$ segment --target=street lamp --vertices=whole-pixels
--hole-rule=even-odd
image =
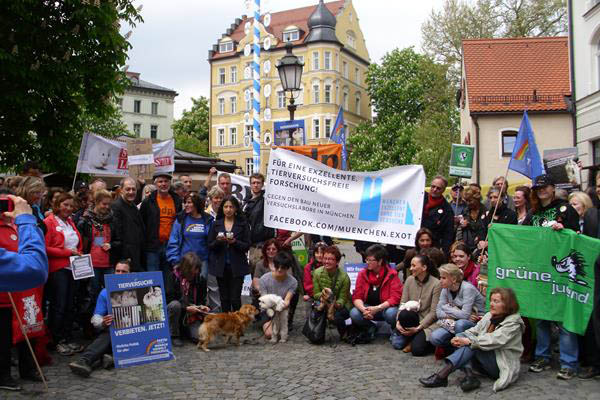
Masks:
[[[304,63],[299,60],[297,56],[293,55],[292,50],[293,45],[289,42],[285,45],[286,51],[285,56],[278,60],[276,64],[284,93],[289,91],[290,93],[288,108],[290,115],[290,120],[294,120],[294,113],[297,107],[294,103],[294,92],[300,91],[301,79]]]

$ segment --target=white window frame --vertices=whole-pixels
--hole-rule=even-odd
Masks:
[[[342,73],[344,78],[349,79],[349,69],[348,62],[344,60],[342,62]]]
[[[237,66],[231,66],[230,69],[230,77],[231,83],[236,83],[237,81]]]
[[[253,125],[251,124],[247,124],[249,125],[245,125],[245,129],[244,136],[249,136],[251,142],[253,139]]]
[[[324,127],[324,131],[326,139],[331,137],[332,123],[332,119],[330,118],[326,118],[325,120]]]
[[[140,137],[141,135],[142,128],[142,124],[140,123],[134,123],[133,126],[133,131],[136,137]]]
[[[313,99],[313,104],[319,104],[320,102],[320,84],[317,83],[312,85],[313,92],[312,101]]]
[[[345,111],[349,111],[349,94],[347,90],[344,90],[343,93],[342,97],[343,101],[343,108]]]
[[[330,70],[331,68],[331,52],[329,51],[325,51],[324,54],[324,69],[326,70]]]
[[[279,90],[277,93],[278,108],[285,108],[286,104],[286,100],[284,91],[283,90]]]
[[[355,77],[356,81],[354,81],[358,84],[360,84],[360,69],[357,67],[355,67]]]
[[[500,159],[508,157],[510,158],[512,154],[514,148],[514,144],[512,149],[505,153],[504,142],[504,137],[513,137],[516,145],[516,138],[518,134],[518,128],[511,127],[501,128],[498,132],[499,134],[499,157]]]
[[[140,100],[134,100],[134,104],[133,111],[135,113],[141,113],[142,101]]]
[[[315,51],[315,52],[312,53],[312,62],[313,70],[319,70],[320,68],[320,64],[319,53]]]
[[[218,114],[220,115],[224,115],[225,113],[225,98],[222,97],[217,99],[218,101]]]
[[[219,71],[219,84],[223,85],[224,84],[226,83],[226,69],[224,68],[219,68],[218,73]]]
[[[293,29],[295,30],[284,31],[282,37],[283,42],[288,42],[295,41],[299,40],[300,36],[299,31],[298,29]]]
[[[159,103],[157,102],[152,102],[151,105],[151,114],[154,115],[158,115],[158,109]]]
[[[230,104],[231,114],[233,114],[237,113],[237,96],[231,96],[230,99]]]
[[[226,142],[225,133],[225,128],[218,128],[217,131],[217,146],[222,147],[224,147]]]
[[[252,157],[245,159],[246,165],[246,175],[249,176],[253,174],[254,172],[254,161]]]
[[[155,139],[159,138],[158,137],[159,130],[159,126],[154,124],[150,126],[150,138]],[[153,134],[154,132],[154,136]]]
[[[361,113],[361,96],[360,94],[356,94],[355,103],[355,113],[358,115],[362,114]]]
[[[324,87],[324,102],[327,103],[331,103],[332,99],[331,95],[332,89],[332,85],[330,84],[325,84]]]
[[[320,119],[316,118],[314,119],[313,120],[313,138],[318,139],[320,138]]]
[[[353,49],[356,49],[356,38],[351,35],[352,34],[347,34],[347,38],[348,46]]]
[[[237,127],[230,127],[229,129],[230,143],[232,146],[236,146],[237,144]]]
[[[224,53],[233,51],[233,41],[229,40],[230,41],[226,41],[219,44],[219,51],[220,53]]]

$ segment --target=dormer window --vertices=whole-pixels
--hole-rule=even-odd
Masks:
[[[288,42],[295,41],[299,40],[300,36],[300,32],[298,28],[295,26],[288,26],[283,32],[283,36],[282,38],[283,42]]]
[[[350,48],[355,49],[356,49],[356,37],[354,33],[355,32],[349,31],[347,33],[347,43]]]
[[[230,41],[222,42],[219,45],[219,51],[220,53],[224,53],[233,51],[233,41],[229,40]]]

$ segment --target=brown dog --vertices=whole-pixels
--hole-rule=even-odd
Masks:
[[[317,311],[322,311],[326,309],[327,313],[327,317],[329,321],[334,321],[335,305],[335,299],[332,290],[329,288],[324,288],[321,293],[319,302],[320,302],[319,306],[317,307]]]
[[[210,314],[206,315],[202,324],[199,329],[199,337],[198,348],[208,352],[209,350],[207,347],[217,334],[220,334],[227,337],[226,343],[230,342],[231,338],[235,337],[237,346],[240,346],[240,338],[248,326],[255,318],[258,312],[256,308],[250,304],[246,304],[241,307],[239,311],[226,313]]]

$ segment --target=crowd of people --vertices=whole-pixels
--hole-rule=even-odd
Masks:
[[[198,327],[207,312],[233,312],[241,308],[244,276],[252,274],[251,301],[258,306],[260,295],[275,294],[284,300],[288,326],[274,331],[269,314],[263,313],[256,319],[268,340],[285,342],[294,327],[294,313],[301,299],[307,305],[322,303],[325,292],[333,294],[330,323],[337,328],[341,340],[356,342],[356,336],[371,338],[386,331],[392,348],[419,357],[431,354],[445,362],[441,370],[419,380],[424,387],[447,386],[449,374],[460,368],[466,374],[459,384],[465,392],[481,386],[472,369],[494,378],[494,391],[504,389],[518,378],[521,362],[529,363],[532,374],[550,369],[553,344],[558,344],[560,368],[556,378],[568,380],[578,375],[582,380],[600,376],[600,325],[596,307],[584,337],[568,331],[557,322],[521,318],[516,294],[510,289],[492,288],[487,301],[487,233],[491,224],[496,223],[567,229],[600,238],[598,202],[600,179],[592,192],[561,193],[547,174],[536,178],[531,187],[519,186],[511,197],[505,177],[496,178],[483,199],[480,184],[453,185],[448,199],[443,196],[449,183],[442,175],[433,178],[424,199],[422,224],[412,249],[357,241],[356,247],[366,265],[357,276],[353,292],[349,276],[340,264],[342,254],[331,238],[270,228],[264,225],[264,176],[257,172],[249,177],[250,194],[241,202],[232,193],[231,178],[227,173],[219,174],[216,185],[210,185],[217,170],[213,169],[198,191],[192,190],[193,180],[185,174],[176,180],[169,173],[156,173],[151,184],[125,176],[111,191],[101,178],[88,184],[78,180],[72,190],[45,186],[38,167],[29,163],[22,175],[2,180],[0,196],[7,196],[30,217],[5,212],[0,219],[0,243],[3,249],[19,252],[26,236],[28,245],[47,255],[47,281],[38,285],[43,293],[41,308],[48,330],[32,340],[38,360],[48,360],[47,348],[63,357],[81,353],[68,365],[75,374],[88,377],[95,368],[113,366],[108,328],[112,324],[105,284],[105,275],[149,271],[162,272],[172,345],[183,346],[185,340],[198,341]],[[0,293],[0,389],[18,390],[21,386],[10,375],[13,315],[5,293]],[[90,254],[95,275],[90,279],[74,280],[69,257]],[[20,378],[37,381],[42,380],[24,346],[17,342]],[[291,242],[303,235],[311,257],[303,268],[293,255]],[[93,341],[84,348],[81,336]]]

